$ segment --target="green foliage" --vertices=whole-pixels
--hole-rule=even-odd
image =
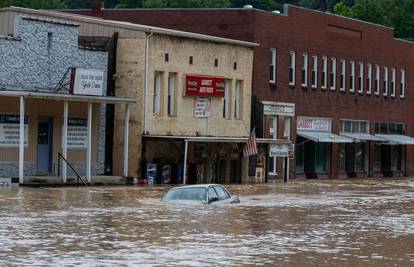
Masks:
[[[37,9],[63,9],[68,7],[66,3],[67,2],[65,2],[61,0],[0,0],[0,7],[16,6],[21,7]]]
[[[213,8],[228,7],[230,3],[229,0],[184,0],[186,1],[180,0],[144,0],[142,4],[144,8]]]

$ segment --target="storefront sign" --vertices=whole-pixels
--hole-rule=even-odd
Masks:
[[[0,147],[18,147],[20,142],[20,115],[10,114],[0,114]],[[24,144],[26,148],[28,145],[28,117],[27,114],[24,118]]]
[[[287,144],[271,144],[270,146],[269,153],[269,157],[288,157],[289,155],[289,148]]]
[[[194,103],[194,117],[199,118],[206,118],[210,117],[210,108],[211,100],[207,98],[197,98]]]
[[[289,157],[290,159],[294,159],[295,153],[295,145],[294,143],[290,143],[288,146],[288,151]]]
[[[265,115],[284,116],[293,117],[295,112],[295,107],[294,103],[270,102],[272,101],[263,101],[263,114]]]
[[[297,130],[305,130],[316,131],[331,132],[331,121],[330,119],[320,118],[298,117],[297,122]]]
[[[213,97],[224,97],[225,91],[225,78],[213,77],[202,76],[186,75],[185,92],[185,96]]]
[[[81,95],[91,95],[102,96],[104,91],[104,73],[102,70],[84,69],[73,69],[71,77],[71,86],[70,90],[72,94]]]
[[[67,140],[67,145],[68,149],[82,149],[87,148],[87,119],[85,118],[68,118]]]

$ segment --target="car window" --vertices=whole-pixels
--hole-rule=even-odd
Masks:
[[[213,197],[217,197],[215,198],[219,199],[219,197],[213,187],[209,187],[208,191],[209,197],[208,195],[209,199],[212,199]]]
[[[188,200],[201,201],[205,201],[206,196],[206,192],[205,188],[199,187],[200,188],[194,187],[196,188],[185,188],[173,189],[167,192],[167,193],[163,198],[163,200]]]
[[[220,186],[214,186],[214,188],[216,191],[218,195],[220,200],[223,200],[229,198],[229,196],[224,189]]]

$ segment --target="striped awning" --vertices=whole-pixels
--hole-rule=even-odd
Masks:
[[[382,138],[387,141],[388,144],[411,145],[414,145],[414,138],[409,136],[404,135],[384,134],[377,134],[374,136]]]
[[[334,134],[329,132],[309,131],[298,131],[297,134],[298,135],[315,142],[330,143],[351,143],[354,141],[351,138]]]

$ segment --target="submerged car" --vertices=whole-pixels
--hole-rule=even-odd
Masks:
[[[224,186],[217,184],[201,184],[197,185],[182,186],[170,189],[164,196],[161,201],[190,201],[201,202],[206,204],[217,203],[229,204],[236,203],[241,203],[238,197],[230,193]]]

